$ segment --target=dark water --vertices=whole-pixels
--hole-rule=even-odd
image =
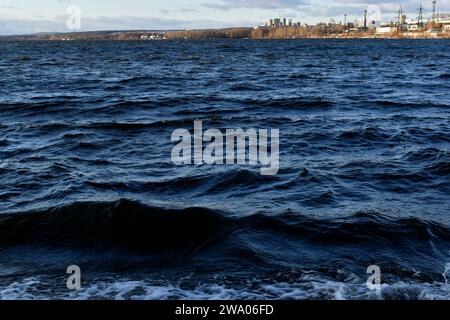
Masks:
[[[334,41],[208,41],[192,42],[0,43],[0,298],[110,298],[123,299],[206,298],[361,299],[450,299],[450,253],[450,41],[384,41],[362,40]],[[194,120],[203,120],[205,128],[279,128],[281,169],[276,176],[260,176],[258,166],[174,166],[171,161],[171,133],[178,128],[192,129]],[[82,268],[82,291],[69,291],[66,287],[66,267],[75,264]],[[368,265],[378,265],[382,272],[382,291],[371,291],[365,286]]]

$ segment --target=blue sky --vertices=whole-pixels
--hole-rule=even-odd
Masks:
[[[303,22],[312,23],[334,19],[338,21],[342,20],[345,13],[349,16],[349,21],[358,18],[369,5],[378,5],[381,10],[383,20],[388,21],[392,20],[395,12],[401,3],[411,18],[417,18],[417,9],[421,2],[426,10],[426,15],[430,12],[432,0],[275,0],[124,0],[0,0],[0,34],[19,34],[41,32],[64,32],[69,31],[65,25],[68,18],[67,9],[70,5],[78,5],[81,10],[81,30],[156,29],[186,29],[237,26],[253,26],[261,23],[271,17],[289,17]],[[450,12],[450,0],[438,0],[438,9],[443,12]]]

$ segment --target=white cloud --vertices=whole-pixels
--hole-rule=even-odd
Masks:
[[[145,18],[126,16],[120,17],[104,17],[88,18],[82,19],[82,27],[81,31],[121,30],[160,30],[202,28],[223,28],[233,26],[231,24],[210,20],[206,20],[186,21],[173,19],[155,18]],[[71,30],[66,29],[66,16],[60,16],[53,19],[34,19],[18,20],[14,19],[0,20],[0,35],[11,35],[26,34],[48,32],[70,32]]]
[[[217,2],[208,2],[203,4],[204,7],[215,9],[224,10],[228,10],[244,8],[257,9],[279,9],[296,8],[300,5],[306,4],[305,0],[271,0],[273,1],[265,0],[220,0]]]

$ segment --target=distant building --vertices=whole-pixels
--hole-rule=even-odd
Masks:
[[[356,28],[355,27],[355,23],[349,22],[347,24],[347,28],[350,29]]]
[[[419,29],[420,29],[418,24],[416,23],[414,24],[408,24],[407,26],[407,30],[410,31],[419,31]]]
[[[160,32],[154,32],[152,33],[141,34],[140,36],[140,40],[164,40],[165,38],[165,37],[164,33]]]
[[[421,23],[417,20],[410,19],[406,19],[405,22],[406,27],[408,31],[419,31],[421,28],[419,24]]]
[[[405,32],[409,31],[414,32],[424,31],[430,28],[430,23],[435,33],[441,30],[450,31],[450,13],[445,14],[439,13],[433,15],[433,18],[428,20],[428,25],[423,21],[422,6],[420,9],[420,14],[418,19],[408,19],[401,6],[397,14],[390,23],[381,23],[381,18],[379,12],[373,10],[364,12],[364,15],[359,18],[355,19],[355,23],[349,22],[347,23],[337,22],[332,18],[329,23],[319,23],[315,26],[323,31],[341,33],[375,31],[380,34],[392,33],[396,31]],[[292,18],[272,18],[262,25],[254,28],[257,29],[284,28],[310,28],[309,25],[298,22],[294,22]]]
[[[397,26],[395,26],[392,24],[383,24],[376,28],[376,32],[379,34],[383,34],[392,33],[398,30]]]
[[[435,20],[435,23],[443,28],[443,29],[448,30],[450,29],[450,14],[445,14],[439,13],[441,14],[438,14]]]
[[[281,19],[277,18],[275,19],[274,20],[274,26],[272,27],[279,28],[281,27]]]
[[[302,23],[298,22],[294,23],[293,20],[294,19],[280,18],[273,18],[268,20],[267,21],[267,22],[259,27],[257,27],[258,29],[261,28],[279,28],[296,27],[300,27]]]

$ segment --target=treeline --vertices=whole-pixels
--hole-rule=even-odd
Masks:
[[[344,33],[344,26],[336,25],[334,26],[324,25],[322,26],[307,27],[267,28],[254,29],[252,28],[241,28],[219,29],[194,30],[178,31],[173,31],[165,32],[165,39],[193,39],[216,38],[240,38],[263,39],[277,39],[300,38],[308,38],[323,37],[329,35]]]
[[[335,34],[340,34],[345,31],[343,25],[319,25],[317,26],[291,27],[283,28],[259,29],[252,30],[252,38],[259,39],[278,39],[301,38],[313,38],[324,37]]]
[[[153,32],[137,31],[89,31],[87,32],[56,33],[54,34],[28,35],[8,36],[0,37],[0,40],[21,41],[31,41],[35,40],[52,41],[68,40],[83,41],[134,41],[141,40],[141,36],[146,35]]]
[[[211,39],[218,38],[241,39],[278,39],[313,38],[450,38],[450,32],[445,32],[435,33],[425,32],[426,28],[422,31],[410,32],[405,32],[397,30],[387,34],[376,34],[374,30],[351,32],[346,32],[344,25],[324,24],[320,24],[315,26],[290,27],[282,28],[239,28],[217,29],[193,30],[157,32],[161,35],[161,39]],[[10,40],[15,41],[50,40],[56,41],[61,40],[91,40],[96,41],[100,40],[119,41],[135,41],[149,39],[144,37],[156,32],[152,31],[95,31],[93,32],[81,32],[39,35],[9,36],[0,36],[0,41],[6,41]]]
[[[165,32],[165,39],[192,39],[215,38],[250,38],[252,34],[253,28],[230,28],[228,29],[215,29],[195,30],[171,31]]]

